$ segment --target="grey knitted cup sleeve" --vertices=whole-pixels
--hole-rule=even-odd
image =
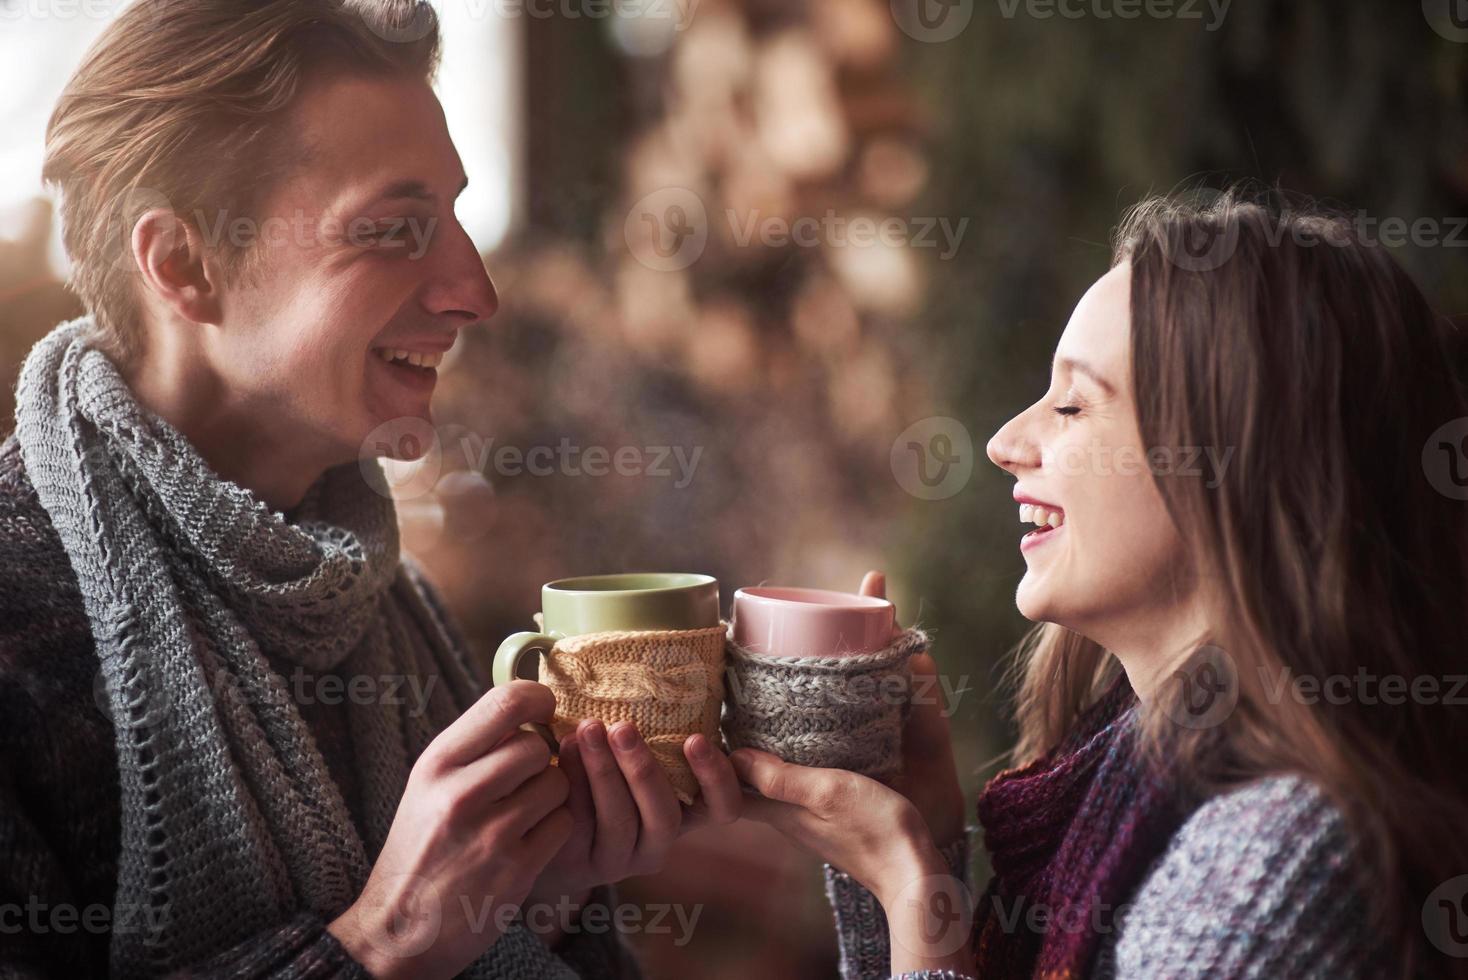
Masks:
[[[754,747],[800,765],[851,770],[887,782],[901,770],[902,730],[910,710],[911,680],[910,657],[929,648],[929,636],[917,628],[908,628],[884,651],[835,657],[784,657],[752,653],[729,640],[727,644],[727,687],[721,727],[730,749]]]

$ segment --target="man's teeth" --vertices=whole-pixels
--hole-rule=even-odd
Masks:
[[[1025,504],[1019,504],[1019,517],[1022,523],[1033,523],[1037,525],[1057,528],[1063,525],[1064,521],[1063,511],[1051,511],[1039,505]]]
[[[402,349],[376,348],[377,353],[385,360],[389,362],[399,362],[425,368],[436,368],[442,361],[444,357],[443,353],[434,352],[430,353],[415,352]]]

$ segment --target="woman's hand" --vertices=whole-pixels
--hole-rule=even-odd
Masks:
[[[684,754],[701,788],[693,806],[684,807],[678,801],[668,779],[633,723],[617,722],[608,729],[601,721],[586,719],[560,743],[560,768],[570,783],[567,804],[573,819],[572,834],[538,879],[525,902],[526,923],[552,945],[568,923],[561,909],[583,904],[591,888],[631,876],[656,873],[664,867],[672,843],[687,830],[706,824],[729,824],[740,816],[743,796],[729,759],[701,734],[690,736],[683,744]],[[549,922],[541,906],[555,911]]]
[[[879,897],[897,893],[892,883],[909,879],[913,870],[938,852],[922,815],[905,796],[873,779],[846,770],[800,766],[758,749],[741,748],[729,756],[739,777],[762,795],[744,800],[744,815],[769,825],[831,865],[847,873]]]
[[[911,657],[912,685],[912,710],[903,732],[903,770],[892,786],[913,802],[926,821],[938,848],[946,847],[964,834],[966,803],[957,777],[947,705],[934,658],[927,652]],[[875,570],[866,573],[859,591],[864,595],[886,598],[884,573]]]
[[[924,654],[912,657],[913,700],[903,739],[904,770],[891,788],[864,776],[842,770],[805,767],[787,763],[766,752],[743,748],[731,755],[737,774],[765,797],[745,799],[745,815],[765,822],[870,890],[886,910],[892,941],[892,973],[929,969],[972,970],[967,944],[970,909],[968,892],[951,874],[939,851],[964,833],[964,797],[957,779],[945,703],[932,656]],[[860,593],[885,598],[885,577],[877,570],[866,574]]]
[[[891,973],[925,970],[971,971],[973,964],[967,941],[972,918],[968,892],[951,874],[932,839],[925,818],[904,795],[868,777],[843,770],[799,766],[762,751],[742,747],[730,756],[741,779],[760,792],[763,798],[745,799],[745,816],[764,822],[862,884],[876,896],[886,912],[891,940]]]

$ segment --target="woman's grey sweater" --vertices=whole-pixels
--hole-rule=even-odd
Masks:
[[[1340,980],[1394,976],[1384,949],[1369,927],[1367,904],[1352,875],[1360,856],[1338,809],[1311,783],[1295,775],[1263,779],[1207,801],[1184,823],[1128,902],[1099,918],[1104,942],[1091,976],[1134,980],[1212,978],[1316,978]],[[843,980],[868,980],[890,976],[890,956],[885,915],[873,896],[845,874],[826,865],[827,894],[835,910]],[[948,853],[956,873],[969,885],[966,839]],[[1036,920],[1007,909],[996,909],[1001,916],[1008,914],[1016,929],[1035,927]],[[911,977],[936,980],[944,974],[919,972]]]

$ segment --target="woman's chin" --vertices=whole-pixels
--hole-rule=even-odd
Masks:
[[[1059,611],[1052,588],[1033,572],[1028,571],[1017,588],[1015,600],[1017,608],[1021,615],[1033,622],[1054,622]]]

